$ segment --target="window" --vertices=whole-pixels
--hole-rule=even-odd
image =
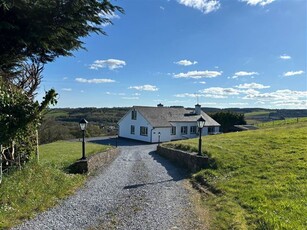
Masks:
[[[171,129],[171,135],[176,135],[176,126],[172,126]]]
[[[141,126],[140,129],[140,135],[144,136],[148,136],[148,128],[143,126]]]
[[[133,125],[131,125],[131,132],[129,133],[134,134],[135,134],[135,126]]]
[[[191,126],[190,129],[190,134],[196,134],[197,127],[195,126]]]
[[[182,126],[181,129],[181,134],[187,134],[187,130],[188,130],[187,126]]]
[[[131,114],[131,118],[132,120],[136,120],[137,118],[137,111],[133,110],[132,110]]]
[[[208,127],[208,133],[214,133],[214,129],[215,131],[214,127]]]

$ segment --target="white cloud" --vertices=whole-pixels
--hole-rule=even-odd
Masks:
[[[82,83],[97,83],[95,84],[102,83],[111,83],[115,82],[115,80],[109,79],[95,79],[97,78],[92,79],[76,78],[75,79],[76,81]]]
[[[257,72],[249,72],[243,71],[239,71],[237,72],[236,72],[232,78],[235,79],[239,77],[249,76],[258,75],[260,74]]]
[[[204,96],[200,94],[185,93],[181,93],[183,94],[177,94],[173,96],[181,98],[189,97],[194,98]]]
[[[166,9],[162,6],[160,6],[160,9],[164,11]]]
[[[214,95],[220,96],[237,95],[240,93],[240,90],[239,90],[232,88],[213,87],[209,87],[211,88],[202,89],[204,90],[199,90],[200,93]]]
[[[241,106],[248,105],[248,103],[236,102],[234,103],[229,103],[229,105],[236,106]]]
[[[67,77],[63,77],[63,80],[67,80],[69,78]]]
[[[206,78],[213,78],[221,75],[222,73],[222,71],[210,71],[206,70],[204,71],[190,71],[186,73],[182,73],[176,74],[175,73],[174,78],[191,78],[195,79]]]
[[[107,95],[118,96],[116,95],[123,96],[127,94],[123,93],[118,93],[106,92]]]
[[[100,11],[99,15],[98,13],[99,17],[109,19],[110,20],[114,19],[118,19],[121,17],[113,12],[111,13],[106,13],[102,11],[101,13]]]
[[[254,5],[259,5],[264,6],[270,4],[276,0],[242,0],[240,1],[245,2],[249,5],[256,6]]]
[[[117,19],[121,19],[119,18],[121,17],[113,12],[111,13],[107,13],[103,11],[102,11],[97,15],[103,20],[102,27],[105,27],[112,24],[112,20]]]
[[[131,86],[127,89],[134,89],[142,91],[158,91],[158,88],[156,86],[150,85],[143,85],[141,86]]]
[[[139,97],[122,97],[122,99],[127,100],[139,100]]]
[[[220,8],[220,4],[219,0],[177,0],[179,3],[188,7],[192,7],[193,8],[201,11],[202,13],[207,14],[214,11],[218,10]]]
[[[63,91],[69,92],[73,90],[70,88],[62,88],[62,92]]]
[[[287,89],[283,90],[278,90],[273,92],[263,93],[257,92],[259,93],[251,93],[246,95],[243,99],[255,99],[263,101],[273,101],[271,100],[280,101],[292,101],[302,99],[306,100],[307,98],[307,91],[294,91]]]
[[[299,71],[291,71],[284,73],[285,78],[286,77],[291,76],[300,75],[304,73],[305,72],[301,70]]]
[[[198,97],[215,98],[217,99],[222,98],[226,98],[230,95],[239,95],[241,91],[237,89],[231,88],[212,87],[201,90],[197,91],[200,93],[187,93],[177,94],[173,96],[182,98],[189,97],[194,98]]]
[[[111,70],[118,69],[116,68],[121,68],[126,65],[126,62],[122,60],[114,59],[108,59],[106,60],[98,60],[94,61],[94,63],[90,65],[90,69],[98,70],[100,68],[109,68]]]
[[[177,62],[174,62],[175,64],[180,65],[187,66],[194,65],[198,63],[197,61],[183,60],[181,60]]]
[[[291,56],[284,54],[285,55],[280,55],[279,58],[285,60],[291,59]]]
[[[274,106],[285,107],[290,107],[294,108],[307,109],[307,100],[290,100],[286,101],[282,100],[283,101],[274,101],[270,103],[276,105]]]
[[[261,89],[270,88],[270,86],[266,86],[261,84],[255,83],[244,83],[246,84],[241,84],[237,86],[236,87],[240,89]]]

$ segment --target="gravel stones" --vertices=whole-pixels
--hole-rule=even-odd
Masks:
[[[13,229],[27,229],[31,230],[56,229],[74,230],[79,229],[158,229],[198,229],[199,226],[193,213],[188,192],[181,184],[186,176],[184,172],[173,165],[169,162],[155,153],[156,145],[135,144],[137,145],[124,146],[120,147],[121,151],[119,157],[107,167],[101,170],[86,183],[85,187],[76,192],[76,194],[64,200],[57,206],[18,226]]]

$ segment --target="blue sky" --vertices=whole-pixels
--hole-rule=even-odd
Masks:
[[[128,0],[120,0],[112,2],[124,8],[125,14],[110,15],[115,25],[104,25],[107,36],[93,34],[89,37],[83,39],[87,51],[81,50],[74,53],[74,57],[63,57],[45,66],[43,83],[40,88],[39,97],[43,95],[44,91],[54,87],[59,94],[58,107],[120,107],[138,105],[154,106],[159,103],[169,106],[178,105],[192,107],[198,102],[204,107],[212,107],[225,108],[232,107],[295,108],[307,108],[306,48],[307,22],[306,15],[307,1],[303,0]]]

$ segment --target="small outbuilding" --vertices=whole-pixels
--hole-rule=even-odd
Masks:
[[[251,125],[234,125],[234,131],[241,131],[254,130],[258,129],[258,127]]]
[[[143,141],[153,143],[192,138],[194,138],[198,136],[197,120],[202,116],[205,120],[205,125],[202,131],[202,135],[215,134],[219,133],[220,124],[218,123],[207,114],[201,110],[201,106],[199,104],[195,105],[195,109],[186,109],[182,107],[164,107],[161,103],[157,107],[141,106],[133,106],[121,119],[118,123],[119,130],[118,131],[119,137],[121,137]]]

